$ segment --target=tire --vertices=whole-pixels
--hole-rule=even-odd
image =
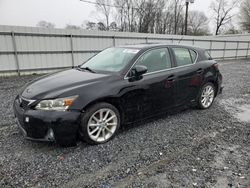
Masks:
[[[214,101],[216,93],[216,90],[214,84],[210,82],[209,82],[205,84],[204,84],[201,89],[199,93],[197,99],[198,97],[197,101],[198,99],[197,103],[197,107],[200,109],[207,109],[211,107]],[[209,94],[210,93],[212,94]]]
[[[109,141],[110,140],[115,136],[120,126],[120,115],[118,110],[112,105],[111,104],[102,102],[103,103],[98,103],[93,105],[89,107],[83,115],[81,119],[81,121],[79,131],[81,138],[86,142],[90,144],[102,144]]]

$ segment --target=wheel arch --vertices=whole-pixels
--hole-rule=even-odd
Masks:
[[[202,86],[207,83],[209,82],[213,84],[215,88],[216,92],[215,90],[215,96],[217,96],[219,87],[219,83],[218,85],[217,80],[213,72],[211,71],[210,71],[206,73],[204,81],[202,85]]]
[[[82,109],[83,112],[91,106],[98,103],[102,103],[103,102],[108,103],[114,106],[119,112],[121,123],[125,122],[124,121],[124,115],[125,117],[124,113],[120,99],[116,97],[102,97],[104,98],[100,98],[90,102]]]
[[[203,85],[207,83],[212,83],[214,85],[215,89],[215,98],[217,96],[218,92],[218,88],[219,86],[216,80],[212,78],[208,79],[204,82],[204,84]]]

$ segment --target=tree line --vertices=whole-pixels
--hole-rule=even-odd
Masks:
[[[95,5],[96,9],[103,19],[97,22],[93,22],[89,21],[81,26],[77,26],[68,24],[64,28],[71,29],[82,29],[82,28],[90,30],[109,30],[125,32],[158,33],[156,34],[174,34],[183,35],[185,31],[185,4],[186,0],[94,0],[96,1],[80,0],[86,3],[90,3]],[[188,22],[187,35],[203,35],[216,34],[214,35],[231,33],[232,34],[244,32],[250,32],[250,0],[213,0],[208,10],[213,14],[212,18],[208,19],[204,12],[198,11],[189,11],[188,18]],[[42,27],[48,27],[52,28],[56,25],[44,21],[40,21],[37,26]],[[240,26],[240,30],[237,30],[232,21],[235,17],[238,21],[238,25]],[[209,30],[209,22],[212,22],[215,29],[211,34]],[[238,15],[236,9],[238,9],[239,14]]]

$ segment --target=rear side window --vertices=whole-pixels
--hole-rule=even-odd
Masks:
[[[196,58],[197,54],[192,50],[191,50],[184,48],[173,48],[173,49],[176,59],[177,66],[183,66],[193,64]]]

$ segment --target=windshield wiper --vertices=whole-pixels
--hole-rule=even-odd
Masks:
[[[78,66],[77,68],[81,70],[86,70],[93,73],[97,73],[95,71],[88,67],[84,67]]]

